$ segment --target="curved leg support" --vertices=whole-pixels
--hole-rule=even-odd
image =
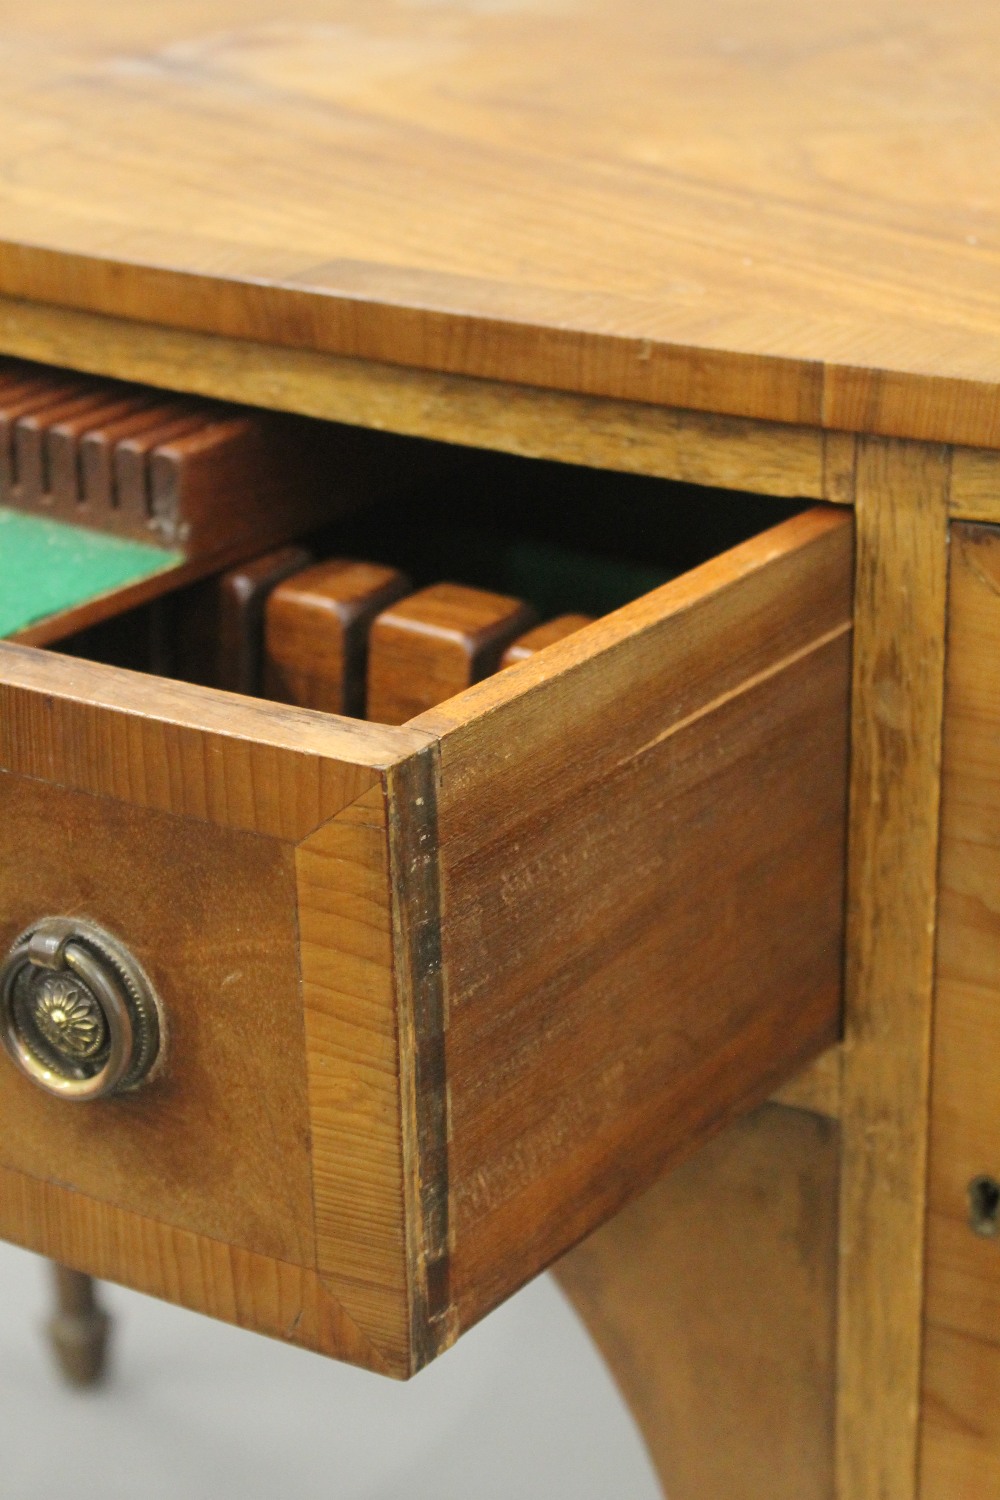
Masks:
[[[810,1112],[771,1105],[734,1124],[565,1257],[555,1272],[603,1354],[638,1424],[670,1500],[832,1500],[837,1202],[839,1130],[835,1122]]]

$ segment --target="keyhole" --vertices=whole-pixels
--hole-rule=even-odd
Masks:
[[[969,1216],[970,1227],[978,1234],[985,1237],[995,1237],[1000,1231],[1000,1182],[990,1176],[978,1176],[971,1181],[968,1188]]]

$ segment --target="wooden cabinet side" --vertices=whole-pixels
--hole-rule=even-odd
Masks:
[[[931,1107],[920,1485],[921,1500],[986,1500],[1000,1492],[1000,1225],[990,1222],[988,1189],[979,1194],[979,1233],[973,1228],[975,1179],[1000,1179],[1000,700],[1000,528],[965,524],[952,527],[943,773],[940,885]]]

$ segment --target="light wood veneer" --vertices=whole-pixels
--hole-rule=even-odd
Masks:
[[[469,376],[820,427],[994,446],[1000,438],[994,248],[998,190],[978,168],[993,125],[989,105],[1000,21],[975,1],[849,0],[834,9],[771,0],[750,10],[739,0],[694,7],[684,0],[529,0],[521,5],[415,7],[349,0],[172,2],[128,10],[102,3],[75,14],[60,0],[40,0],[9,23],[0,60],[0,291],[18,297],[183,328]]]

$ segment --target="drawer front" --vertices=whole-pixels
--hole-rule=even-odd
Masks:
[[[144,1089],[86,1105],[51,1097],[14,1069],[5,1069],[0,1101],[0,1159],[42,1180],[51,1173],[83,1194],[130,1207],[152,1218],[304,1265],[313,1257],[307,1090],[298,989],[295,868],[292,848],[273,838],[10,774],[1,782],[6,851],[20,850],[19,858],[4,858],[0,879],[5,932],[26,930],[42,915],[84,916],[126,940],[129,950],[152,975],[167,1022],[166,1055],[178,1061]]]
[[[86,918],[122,941],[145,971],[161,1001],[166,1027],[165,1061],[160,1074],[137,1092],[81,1104],[49,1096],[2,1061],[0,1233],[68,1263],[372,1367],[405,1372],[410,1361],[409,1279],[396,989],[398,931],[387,821],[397,777],[426,757],[430,736],[294,712],[20,647],[1,648],[0,902],[4,944],[42,917]]]
[[[837,1035],[840,1002],[852,529],[845,515],[813,511],[775,528],[398,729],[284,708],[12,646],[0,647],[0,935],[5,945],[41,917],[86,918],[120,938],[149,976],[166,1015],[166,1063],[145,1089],[84,1104],[47,1096],[0,1062],[0,1234],[74,1265],[375,1369],[405,1376],[737,1113],[752,1106]]]

